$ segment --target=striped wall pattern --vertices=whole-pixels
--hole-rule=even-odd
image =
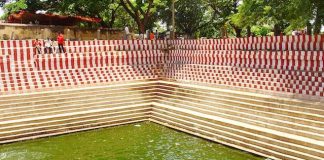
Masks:
[[[324,51],[279,51],[281,52],[273,51],[247,51],[215,50],[211,51],[197,50],[172,50],[170,56],[170,63],[181,64],[199,64],[216,66],[233,66],[240,67],[259,68],[272,69],[291,70],[314,71],[319,71],[323,70],[324,64],[323,65],[324,55]]]
[[[311,36],[303,35],[301,36],[288,36],[266,37],[253,37],[245,38],[223,39],[213,39],[191,40],[172,40],[168,41],[168,43],[175,46],[175,49],[196,50],[265,50],[288,51],[320,51],[324,49],[324,35]]]
[[[316,43],[312,42],[308,43],[299,42],[301,43],[282,42],[284,43],[260,43],[240,44],[195,44],[197,45],[190,44],[186,44],[176,45],[175,49],[190,50],[263,50],[282,51],[323,51],[324,47],[323,43],[318,42]]]
[[[2,94],[11,93],[15,93],[32,92],[36,90],[47,89],[59,87],[70,87],[84,85],[90,85],[98,83],[118,82],[140,80],[152,80],[157,79],[162,75],[160,69],[164,59],[163,52],[155,50],[157,51],[150,51],[140,52],[136,51],[130,52],[89,53],[87,54],[61,54],[39,55],[35,56],[34,62],[30,61],[26,66],[20,66],[15,62],[18,62],[10,58],[10,56],[4,56],[1,64],[1,88]],[[18,68],[22,69],[24,70],[18,70]]]
[[[25,90],[36,88],[40,88],[45,85],[38,81],[46,81],[44,73],[39,71],[54,70],[59,70],[89,68],[88,69],[109,66],[145,64],[157,63],[164,64],[163,60],[167,58],[169,61],[163,71],[167,79],[172,79],[181,80],[180,76],[187,80],[220,84],[225,84],[230,86],[291,93],[322,97],[323,93],[323,74],[320,72],[323,68],[323,52],[321,48],[308,51],[301,48],[291,49],[284,49],[279,51],[273,50],[260,50],[256,48],[249,50],[232,49],[224,50],[195,48],[195,46],[205,45],[211,47],[214,45],[250,45],[272,43],[285,42],[293,44],[296,40],[299,44],[320,44],[316,46],[323,46],[323,36],[286,36],[282,37],[259,37],[235,39],[209,40],[146,41],[134,40],[126,41],[122,40],[108,41],[70,41],[66,42],[66,47],[70,53],[63,54],[37,55],[32,48],[32,41],[1,41],[1,50],[6,50],[6,54],[2,55],[0,60],[1,80],[0,88],[4,91],[14,91],[25,92]],[[195,66],[199,68],[204,68],[208,70],[208,73],[195,72],[187,66]],[[175,48],[166,56],[159,50],[167,48],[167,44]],[[236,71],[231,74],[226,71],[215,69],[216,65],[218,68],[227,67],[235,67],[230,70]],[[178,49],[183,45],[188,45],[192,49]],[[113,52],[110,50],[136,50],[125,52]],[[176,70],[180,65],[187,65],[181,70]],[[222,75],[233,78],[223,78]],[[146,48],[141,48],[141,46],[146,46]],[[217,74],[222,72],[227,74]]]
[[[126,51],[143,50],[153,50],[164,49],[167,45],[167,41],[161,40],[152,41],[146,40],[95,40],[93,41],[66,41],[64,46],[67,53],[101,52],[112,51],[123,51],[128,50]],[[8,41],[0,41],[0,55],[13,55],[22,54],[29,58],[36,54],[36,50],[33,46],[33,40],[12,40]],[[44,52],[44,44],[41,50]],[[53,49],[58,52],[57,48]]]
[[[229,87],[245,89],[252,91],[257,91],[274,94],[279,93],[290,95],[298,95],[298,97],[323,97],[324,75],[323,71],[324,61],[323,47],[324,45],[324,35],[318,36],[295,36],[273,37],[259,37],[235,39],[207,40],[181,40],[169,41],[173,46],[174,50],[170,51],[165,67],[165,77],[169,80],[173,80],[181,82],[209,84],[210,85],[216,84],[222,87]]]
[[[140,51],[118,52],[98,52],[79,54],[57,54],[37,55],[35,60],[37,69],[42,70],[55,70],[68,69],[89,68],[109,66],[132,65],[136,65],[141,64],[145,65],[161,63],[165,55],[160,51],[154,50],[152,51]]]
[[[195,45],[204,44],[208,45],[219,44],[245,44],[266,43],[286,43],[284,42],[293,43],[322,43],[324,40],[324,35],[308,36],[310,35],[303,35],[299,36],[272,36],[256,37],[238,38],[218,39],[211,39],[191,40],[168,40],[168,43],[174,45],[181,45],[186,44]]]

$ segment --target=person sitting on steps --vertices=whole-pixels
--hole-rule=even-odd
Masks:
[[[42,45],[40,40],[38,39],[36,39],[33,43],[34,46],[36,50],[37,54],[41,54],[41,45]]]
[[[50,38],[46,38],[48,39],[44,40],[45,48],[45,53],[48,54],[52,53],[52,49],[53,43],[51,39]]]

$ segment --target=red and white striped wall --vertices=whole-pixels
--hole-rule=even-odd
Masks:
[[[0,94],[30,92],[39,90],[88,85],[110,82],[123,82],[127,81],[166,78],[172,80],[191,82],[199,82],[230,87],[246,88],[292,94],[323,97],[324,77],[323,71],[324,65],[323,36],[283,36],[279,37],[260,37],[233,39],[211,40],[192,40],[158,41],[139,40],[91,41],[67,41],[65,47],[68,53],[60,54],[36,54],[31,41],[0,41]],[[167,47],[172,44],[175,49],[165,53],[161,50]]]
[[[247,68],[237,67],[208,65],[190,64],[168,64],[166,68],[168,72],[165,72],[165,78],[176,81],[183,82],[192,82],[197,83],[197,82],[228,87],[234,87],[248,89],[252,89],[258,91],[266,91],[277,92],[281,94],[290,94],[302,96],[311,96],[324,97],[324,72],[308,72],[297,70],[264,69],[262,68]]]
[[[282,43],[260,43],[240,44],[184,44],[174,45],[175,50],[176,49],[187,50],[264,50],[283,51],[320,51],[324,50],[324,43],[318,42],[314,43],[316,42],[302,43],[303,42],[297,43],[284,42]]]
[[[148,40],[95,40],[93,41],[66,41],[64,46],[67,53],[75,53],[96,52],[117,51],[121,51],[125,50],[129,51],[138,50],[149,50],[164,49],[167,45],[167,41],[161,40],[156,40],[152,41]],[[10,40],[8,41],[0,41],[0,55],[12,55],[16,54],[17,50],[23,50],[23,54],[29,57],[37,54],[35,49],[33,45],[33,40]],[[41,50],[44,52],[44,44]],[[55,49],[58,53],[58,48],[54,48]]]
[[[74,54],[50,54],[38,55],[35,59],[35,64],[38,70],[57,70],[86,68],[103,67],[109,66],[132,65],[143,65],[163,63],[163,59],[164,55],[161,51],[155,50],[148,51],[133,51],[121,52],[123,51],[115,52],[102,52],[96,53]]]
[[[285,70],[291,70],[312,71],[321,72],[324,68],[324,51],[251,51],[229,50],[216,50],[212,51],[198,50],[174,50],[170,52],[169,57],[170,63],[183,64],[198,64],[207,65],[230,66],[256,68],[280,69]]]
[[[323,43],[324,41],[324,35],[318,35],[314,36],[310,35],[302,35],[298,36],[272,36],[256,37],[236,38],[216,39],[211,39],[191,40],[169,40],[168,43],[172,45],[189,45],[187,44],[194,45],[203,45],[224,44],[245,44],[266,43],[315,43]]]

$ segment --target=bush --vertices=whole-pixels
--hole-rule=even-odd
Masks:
[[[252,33],[256,36],[267,36],[271,31],[271,27],[269,26],[263,25],[265,26],[253,26],[251,29]]]
[[[2,39],[5,40],[9,40],[10,39],[9,35],[5,34],[3,34]]]

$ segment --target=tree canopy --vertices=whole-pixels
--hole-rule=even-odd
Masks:
[[[222,37],[235,36],[237,37],[255,35],[255,36],[270,35],[289,34],[294,30],[302,30],[307,28],[307,34],[319,34],[324,23],[324,0],[175,0],[176,20],[176,24],[175,28],[178,34],[186,35],[190,37],[200,36],[201,37]],[[15,0],[4,5],[5,14],[4,19],[10,14],[22,10],[26,10],[30,12],[35,12],[41,10],[50,13],[75,16],[75,15],[93,17],[102,19],[101,23],[96,25],[80,24],[80,26],[93,27],[120,28],[127,26],[131,28],[134,32],[143,33],[148,29],[152,30],[158,28],[170,29],[171,23],[171,6],[172,0]]]

